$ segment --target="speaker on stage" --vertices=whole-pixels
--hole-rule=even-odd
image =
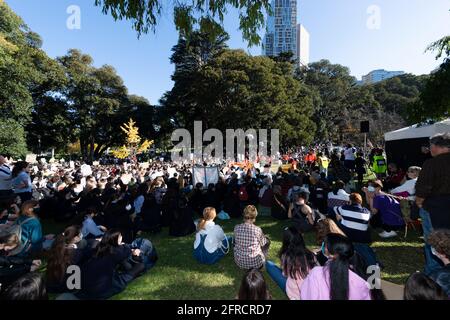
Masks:
[[[361,121],[360,124],[360,132],[363,133],[369,133],[369,121]]]

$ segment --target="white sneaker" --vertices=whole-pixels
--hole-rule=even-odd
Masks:
[[[397,233],[394,231],[388,232],[384,231],[380,233],[379,236],[383,238],[389,238],[397,236]]]

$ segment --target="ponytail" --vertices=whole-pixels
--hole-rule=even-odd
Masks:
[[[197,229],[197,231],[200,231],[205,229],[206,222],[214,220],[216,216],[216,212],[215,208],[211,207],[206,207],[203,212],[203,217],[198,224]]]
[[[348,300],[349,296],[349,278],[350,262],[354,254],[354,249],[353,245],[349,239],[339,234],[328,234],[326,240],[327,248],[330,254],[335,256],[335,259],[331,260],[329,264],[330,284],[330,300]]]
[[[79,226],[71,226],[67,228],[63,233],[58,235],[52,245],[49,255],[47,266],[47,277],[50,282],[57,283],[63,281],[66,272],[66,268],[70,265],[72,257],[72,250],[67,250],[67,245],[71,243],[75,237],[79,235],[81,230]]]

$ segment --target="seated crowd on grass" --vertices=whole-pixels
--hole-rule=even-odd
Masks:
[[[266,270],[270,277],[291,300],[380,300],[386,297],[379,286],[369,286],[368,266],[384,267],[372,246],[373,230],[379,230],[381,238],[396,237],[411,224],[422,223],[424,233],[426,265],[423,272],[412,274],[405,285],[404,299],[447,299],[450,295],[450,221],[449,204],[450,192],[450,134],[431,138],[431,158],[421,168],[416,166],[403,171],[395,165],[380,161],[384,154],[377,148],[367,160],[349,144],[341,154],[326,149],[310,150],[304,157],[298,152],[291,152],[281,158],[290,169],[271,172],[270,163],[260,168],[222,165],[218,183],[203,186],[200,182],[194,185],[192,166],[156,161],[145,167],[137,163],[107,164],[92,166],[76,163],[41,164],[33,168],[26,162],[7,163],[5,155],[0,156],[0,272],[1,294],[4,299],[48,299],[48,293],[56,294],[58,299],[107,299],[123,291],[130,282],[148,272],[158,261],[157,249],[148,237],[168,227],[170,236],[179,237],[192,236],[192,255],[199,264],[217,265],[226,254],[232,254],[237,268],[246,272],[235,298],[252,300],[272,298],[262,271]],[[281,231],[282,245],[279,254],[280,265],[267,259],[271,240],[258,225],[257,215],[290,221],[290,226]],[[51,219],[68,226],[57,235],[43,235],[40,219]],[[235,225],[233,234],[226,235],[216,219],[243,218],[242,223]],[[303,235],[310,232],[315,233],[320,249],[315,253],[306,247]],[[81,277],[79,281],[71,276],[78,270]],[[364,179],[370,173],[375,174],[371,180]]]

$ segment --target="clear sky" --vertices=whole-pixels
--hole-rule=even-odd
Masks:
[[[428,44],[450,33],[450,0],[299,0],[298,16],[299,22],[305,25],[311,36],[310,52],[311,62],[325,59],[348,66],[352,74],[358,78],[374,69],[401,70],[415,74],[429,73],[439,65],[432,53],[423,53]],[[149,99],[152,104],[156,104],[163,93],[172,87],[171,75],[174,69],[169,60],[171,49],[177,41],[178,36],[170,12],[163,13],[155,34],[150,33],[139,38],[129,22],[115,22],[112,17],[103,15],[100,8],[93,6],[94,0],[5,0],[16,13],[22,17],[32,30],[40,34],[44,41],[43,49],[52,57],[64,55],[69,48],[77,48],[92,56],[96,66],[107,64],[114,66],[129,89],[129,93],[143,96]],[[262,54],[259,47],[248,48],[238,29],[238,18],[237,11],[231,10],[226,18],[225,26],[231,37],[228,45],[232,48],[242,48],[254,55]],[[70,15],[66,11],[70,5],[77,5],[81,10],[81,30],[71,30],[67,28],[66,23]],[[374,11],[370,6],[376,6]]]

